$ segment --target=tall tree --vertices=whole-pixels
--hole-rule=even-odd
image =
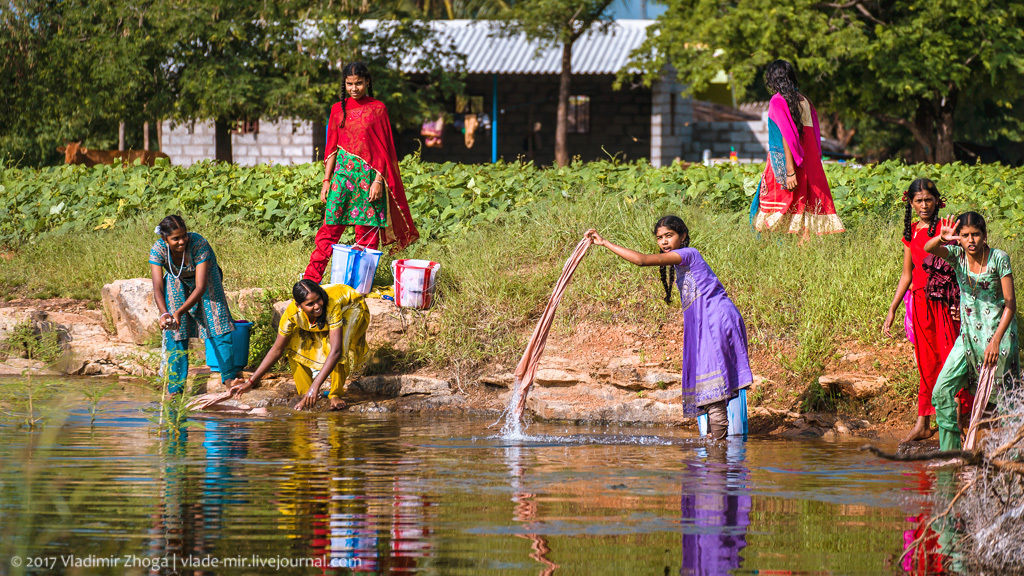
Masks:
[[[953,162],[953,144],[958,112],[963,102],[990,99],[995,116],[978,118],[989,123],[1011,122],[1019,125],[1013,106],[1020,108],[1020,94],[1024,84],[1024,4],[1016,0],[747,0],[740,2],[721,0],[667,0],[668,10],[659,19],[638,59],[650,80],[669,64],[677,69],[680,80],[700,90],[723,68],[731,73],[738,91],[754,82],[760,68],[777,57],[791,60],[800,72],[802,87],[819,105],[852,118],[869,117],[909,131],[929,162]]]
[[[569,161],[567,142],[569,97],[571,93],[573,44],[582,36],[593,31],[605,32],[612,22],[609,18],[608,9],[613,0],[520,0],[511,4],[502,27],[504,34],[524,33],[528,38],[538,40],[545,45],[561,45],[561,66],[556,121],[555,144],[555,159],[557,166],[564,167]]]

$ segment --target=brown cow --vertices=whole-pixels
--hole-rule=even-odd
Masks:
[[[83,164],[90,167],[100,164],[113,164],[115,158],[119,158],[123,161],[130,164],[138,160],[149,166],[153,166],[156,158],[169,158],[167,154],[157,151],[147,151],[131,150],[127,151],[109,150],[93,150],[82,147],[80,142],[73,142],[57,148],[57,151],[65,154],[65,164]]]

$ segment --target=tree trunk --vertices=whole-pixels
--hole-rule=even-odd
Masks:
[[[934,125],[935,135],[935,162],[941,164],[951,163],[955,161],[954,140],[954,114],[956,106],[958,93],[954,89],[950,94],[937,102]]]
[[[231,126],[231,122],[224,119],[217,119],[215,122],[215,157],[217,161],[231,163],[233,163]]]
[[[160,150],[162,149],[162,120],[158,119],[156,122],[156,129],[157,149]]]
[[[118,126],[118,151],[125,151],[125,122],[121,121]]]
[[[560,168],[566,166],[569,161],[567,146],[567,120],[571,83],[572,72],[571,63],[573,41],[563,42],[562,59],[562,67],[561,71],[556,120],[555,141],[555,157],[556,165]]]
[[[143,148],[146,152],[150,150],[150,126],[147,120],[143,125],[143,137],[144,141],[143,144]]]

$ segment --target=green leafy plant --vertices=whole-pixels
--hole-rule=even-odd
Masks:
[[[41,330],[33,321],[28,320],[19,323],[14,326],[6,339],[0,343],[0,358],[17,357],[40,361],[49,364],[57,360],[63,353],[59,332],[53,329]]]
[[[87,405],[87,409],[90,416],[90,425],[94,424],[98,413],[106,402],[104,399],[113,389],[117,387],[116,383],[104,385],[87,385],[82,389],[82,393],[85,398]]]

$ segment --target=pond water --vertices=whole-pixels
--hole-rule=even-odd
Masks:
[[[686,431],[659,428],[587,427],[535,423],[527,430],[529,438],[512,442],[497,438],[492,419],[469,417],[274,414],[265,418],[212,415],[197,416],[178,442],[168,441],[142,409],[152,403],[122,400],[105,404],[93,424],[85,409],[75,408],[33,433],[0,418],[0,574],[313,574],[384,573],[532,575],[693,574],[904,574],[911,565],[899,558],[928,510],[926,494],[935,489],[936,475],[921,466],[884,462],[858,450],[861,442],[790,441],[753,438],[706,445]],[[922,555],[921,565],[942,560]]]

